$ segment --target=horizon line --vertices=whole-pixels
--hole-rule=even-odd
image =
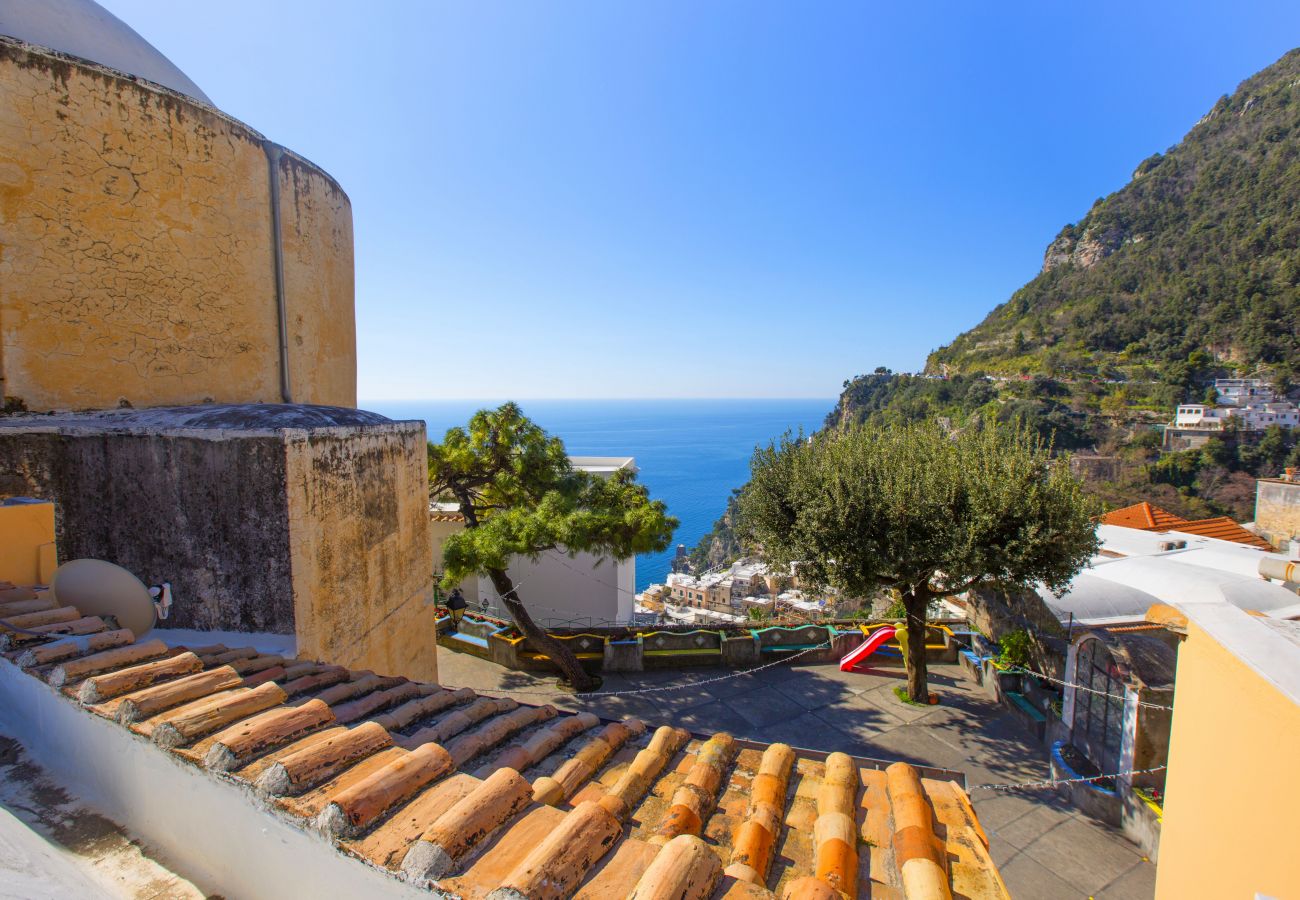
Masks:
[[[358,403],[476,402],[489,403],[520,402],[610,402],[675,401],[744,401],[748,400],[767,401],[836,401],[839,396],[711,396],[707,397],[699,396],[647,396],[643,397],[439,397],[417,398],[385,398],[371,397],[358,399]]]

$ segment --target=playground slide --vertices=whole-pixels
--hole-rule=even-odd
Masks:
[[[875,630],[867,637],[866,641],[842,658],[839,665],[841,670],[846,672],[851,671],[861,662],[877,650],[894,636],[896,629],[892,626],[885,625]]]

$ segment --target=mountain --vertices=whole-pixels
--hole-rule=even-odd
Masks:
[[[1140,162],[1127,186],[1097,201],[1079,222],[1065,226],[1047,247],[1041,272],[973,328],[931,354],[922,375],[895,374],[883,368],[848,380],[825,425],[835,428],[858,422],[937,420],[954,429],[989,419],[1025,421],[1061,449],[1076,452],[1076,468],[1093,494],[1111,508],[1147,499],[1188,519],[1228,514],[1241,521],[1253,516],[1254,478],[1300,463],[1298,435],[1275,427],[1254,440],[1212,441],[1202,450],[1162,453],[1156,425],[1170,420],[1176,404],[1203,399],[1216,377],[1253,375],[1270,379],[1285,393],[1300,370],[1300,53],[1298,48],[1241,84],[1234,94],[1221,98],[1175,147]],[[692,555],[712,564],[739,553],[729,510]]]
[[[1243,373],[1261,366],[1290,373],[1300,370],[1300,57],[1299,48],[1241,84],[1234,94],[1221,98],[1176,147],[1140,162],[1127,186],[1097,201],[1079,222],[1065,226],[1047,247],[1041,272],[976,326],[929,356],[928,373],[974,372],[1152,379],[1183,386],[1216,369]]]

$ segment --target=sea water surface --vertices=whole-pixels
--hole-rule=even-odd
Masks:
[[[570,455],[632,456],[652,497],[664,501],[680,523],[673,541],[692,548],[723,512],[728,494],[748,480],[750,458],[756,446],[770,442],[788,430],[816,431],[834,406],[834,398],[785,400],[536,400],[519,402],[526,415],[552,434],[562,438]],[[364,407],[394,419],[424,419],[430,439],[438,442],[448,428],[464,424],[477,409],[499,405],[493,401],[368,401]],[[666,577],[674,548],[660,553],[643,554],[637,558],[637,590]]]

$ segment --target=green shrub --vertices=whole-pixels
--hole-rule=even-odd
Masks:
[[[1000,650],[999,662],[1005,666],[1019,668],[1028,668],[1032,661],[1033,638],[1027,630],[1019,629],[1002,635],[998,642]]]

